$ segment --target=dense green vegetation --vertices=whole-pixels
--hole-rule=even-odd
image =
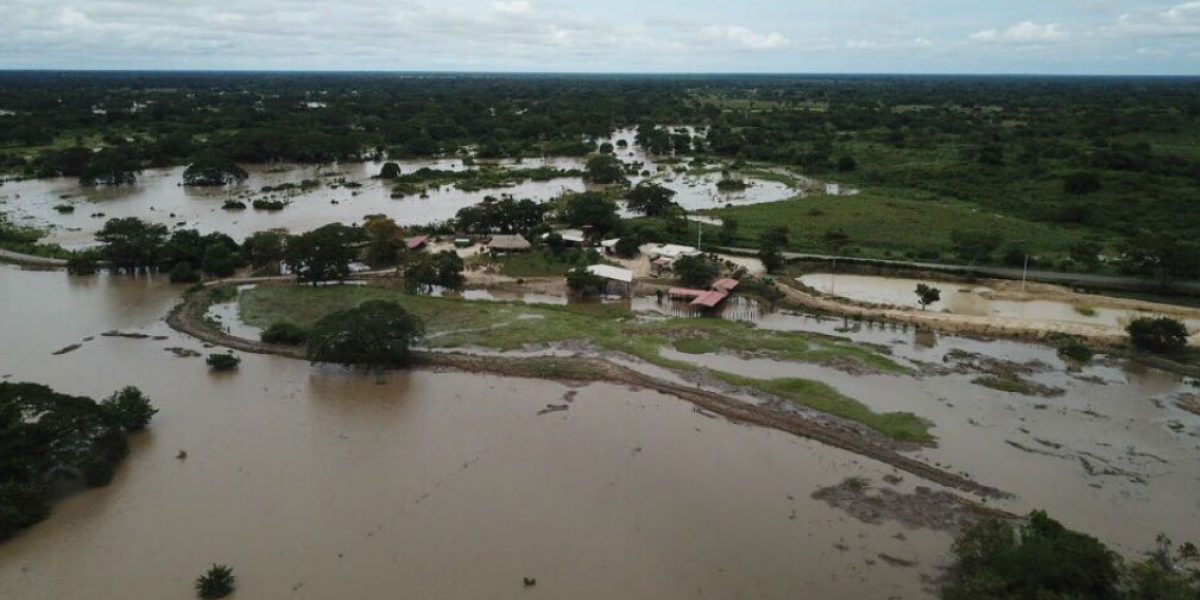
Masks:
[[[49,512],[48,501],[54,487],[64,481],[79,480],[89,487],[105,486],[110,482],[119,463],[128,452],[126,434],[144,429],[156,411],[138,388],[128,387],[98,403],[88,398],[62,394],[40,384],[0,382],[0,540],[43,519]]]
[[[29,255],[53,258],[69,258],[72,253],[55,244],[46,244],[38,242],[45,236],[44,232],[34,228],[20,226],[12,223],[4,213],[0,213],[0,248]]]
[[[476,347],[505,351],[571,341],[586,342],[602,350],[622,352],[665,367],[683,371],[698,371],[694,364],[662,356],[662,348],[671,348],[685,353],[698,354],[726,351],[777,359],[836,365],[850,363],[863,369],[899,373],[907,370],[871,347],[817,334],[764,331],[747,324],[714,319],[673,319],[651,323],[640,322],[631,312],[609,305],[590,303],[557,306],[475,301],[404,294],[397,290],[368,286],[330,286],[314,288],[299,286],[267,286],[247,291],[240,296],[240,313],[249,324],[265,327],[285,317],[305,328],[327,316],[377,299],[397,303],[424,324],[423,346],[434,348]],[[862,423],[896,439],[922,442],[931,440],[928,422],[908,412],[879,413],[823,384],[797,379],[757,380],[709,370],[710,376]]]
[[[1143,560],[1127,563],[1094,537],[1069,530],[1042,511],[1034,511],[1020,527],[995,518],[987,519],[964,529],[953,544],[954,561],[940,595],[945,600],[1191,600],[1200,597],[1200,555],[1190,542],[1176,548],[1169,539],[1160,535],[1155,549]]]
[[[1011,264],[1030,255],[1035,267],[1128,272],[1170,279],[1200,277],[1195,240],[1200,228],[1200,80],[1189,78],[734,76],[642,77],[602,76],[484,76],[422,77],[380,74],[30,73],[0,73],[0,106],[16,114],[0,119],[0,171],[33,176],[66,176],[102,186],[132,183],[140,169],[171,164],[193,164],[193,182],[215,184],[239,179],[237,163],[357,161],[366,157],[461,156],[465,165],[502,157],[594,154],[583,176],[594,183],[620,183],[640,166],[617,162],[617,145],[600,140],[618,127],[638,126],[637,143],[661,156],[688,155],[734,166],[738,176],[767,177],[796,184],[801,174],[860,188],[863,194],[720,210],[720,216],[737,218],[743,225],[732,239],[745,247],[758,248],[758,233],[767,224],[787,223],[794,235],[780,250],[828,251],[827,232],[845,231],[847,252],[868,256]],[[467,190],[501,187],[523,179],[564,176],[554,168],[387,172],[401,194],[451,182]],[[729,174],[721,187],[736,188],[738,179]],[[668,227],[659,231],[668,237],[683,234]],[[663,124],[690,124],[693,131]]]

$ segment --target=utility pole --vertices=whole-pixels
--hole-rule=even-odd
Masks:
[[[1025,255],[1022,276],[1022,292],[1025,292],[1026,287],[1027,271],[1028,267],[1029,255],[1026,253]]]
[[[698,234],[697,235],[697,251],[702,249],[701,245],[702,239],[702,223],[699,221],[697,221]]]

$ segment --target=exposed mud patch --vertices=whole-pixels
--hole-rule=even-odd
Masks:
[[[843,510],[858,520],[871,524],[879,524],[889,520],[899,522],[907,527],[955,532],[988,516],[1011,517],[1006,513],[969,502],[953,493],[945,491],[936,491],[920,485],[910,494],[901,493],[889,487],[873,487],[868,480],[860,478],[848,478],[838,485],[822,488],[812,494],[812,498],[824,501],[830,505]]]

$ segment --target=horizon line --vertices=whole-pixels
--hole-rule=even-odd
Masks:
[[[845,71],[594,71],[531,71],[509,70],[383,70],[361,69],[258,69],[238,68],[224,69],[146,68],[129,69],[115,68],[33,68],[0,68],[0,74],[17,73],[56,73],[79,74],[92,73],[131,74],[139,73],[178,74],[256,74],[401,75],[483,75],[506,76],[590,76],[645,77],[720,77],[743,76],[749,77],[828,76],[890,77],[1029,77],[1094,78],[1200,78],[1200,73],[1117,73],[989,72],[921,72]]]

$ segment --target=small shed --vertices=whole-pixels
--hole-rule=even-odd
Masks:
[[[697,307],[704,308],[714,308],[728,297],[728,292],[716,290],[706,292],[704,295],[695,298],[690,304]]]
[[[712,290],[723,291],[731,293],[737,288],[740,283],[739,280],[731,278],[721,278],[713,282],[711,286]]]
[[[620,241],[620,238],[613,238],[615,239],[603,240],[600,242],[600,246],[606,254],[612,255],[616,253],[616,249],[617,245]]]
[[[430,236],[424,235],[411,238],[406,241],[406,247],[408,251],[417,251],[423,249],[427,244]]]
[[[525,252],[530,250],[531,246],[530,242],[520,235],[493,235],[487,245],[489,251],[495,253]]]
[[[587,266],[586,270],[591,274],[606,280],[606,285],[605,294],[627,296],[632,294],[634,283],[634,275],[633,271],[626,269],[609,265],[599,264]]]

